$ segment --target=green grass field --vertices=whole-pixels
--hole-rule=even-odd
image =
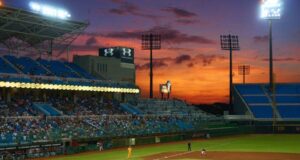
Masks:
[[[198,150],[204,148],[208,151],[233,151],[256,152],[268,152],[291,153],[300,153],[300,134],[284,134],[280,135],[279,134],[275,135],[244,135],[232,137],[217,138],[213,138],[209,140],[196,140],[192,141],[192,150]],[[135,146],[133,149],[133,156],[132,160],[141,160],[145,156],[159,153],[166,152],[187,151],[187,146],[186,141],[184,142],[168,143],[145,146]],[[95,152],[79,154],[54,158],[50,159],[61,160],[118,160],[127,159],[127,148],[121,148],[119,149],[115,149],[102,152]]]

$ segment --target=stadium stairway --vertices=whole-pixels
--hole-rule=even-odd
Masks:
[[[143,113],[138,109],[127,103],[121,103],[120,106],[120,108],[124,111],[128,112],[132,114],[139,115]]]
[[[58,116],[62,115],[62,112],[53,107],[51,104],[47,103],[41,103],[35,102],[37,103],[33,103],[32,107],[43,113],[47,116]]]

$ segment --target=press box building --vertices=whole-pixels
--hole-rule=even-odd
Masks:
[[[119,82],[126,82],[135,83],[135,73],[134,54],[134,50],[133,48],[123,47],[113,47],[109,48],[100,48],[99,50],[99,54],[98,56],[88,55],[75,55],[73,61],[73,62],[81,67],[97,78],[111,80]]]

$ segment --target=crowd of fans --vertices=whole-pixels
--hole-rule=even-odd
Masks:
[[[54,107],[63,113],[63,115],[58,117],[48,117],[31,105],[34,103],[34,102],[42,100],[26,96],[21,97],[23,98],[14,98],[8,103],[0,99],[0,144],[20,144],[36,142],[41,142],[54,141],[62,139],[92,138],[135,136],[141,136],[159,134],[171,133],[196,130],[202,126],[203,118],[202,114],[189,115],[181,116],[177,114],[165,115],[132,115],[120,109],[118,102],[102,98],[97,98],[92,96],[88,97],[72,98],[62,96],[53,98],[46,97],[42,98],[48,100],[44,103],[49,103]]]
[[[0,144],[5,144],[10,143],[21,144],[35,142],[53,141],[64,138],[74,139],[79,138],[88,138],[95,137],[93,138],[110,137],[121,137],[131,135],[147,135],[169,133],[184,131],[196,130],[200,125],[193,122],[200,122],[198,118],[194,116],[190,118],[173,116],[153,116],[149,117],[145,116],[132,116],[124,115],[122,116],[112,116],[78,117],[74,116],[70,117],[47,118],[42,116],[41,117],[27,118],[0,118]]]
[[[67,97],[63,97],[65,98],[51,98],[50,101],[54,106],[56,108],[62,111],[63,111],[64,114],[69,115],[105,115],[126,114],[118,108],[118,103],[106,99],[93,97],[83,98],[78,98],[78,99],[74,101],[74,100]]]

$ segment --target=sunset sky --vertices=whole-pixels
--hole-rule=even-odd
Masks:
[[[35,2],[45,3],[67,9],[71,14],[73,20],[86,21],[90,24],[83,34],[72,44],[71,54],[83,54],[98,55],[98,47],[126,46],[135,48],[136,76],[136,81],[142,92],[142,96],[148,96],[149,90],[149,51],[141,50],[141,33],[152,30],[162,34],[162,50],[154,50],[154,88],[155,96],[159,97],[158,91],[160,83],[164,83],[169,79],[172,84],[172,97],[183,99],[191,103],[228,102],[228,80],[229,56],[228,51],[221,51],[219,39],[220,34],[235,34],[239,36],[241,50],[233,53],[234,83],[242,83],[242,78],[237,72],[238,65],[247,64],[251,65],[251,74],[245,78],[247,83],[268,82],[268,21],[260,19],[259,12],[260,0],[83,0],[36,0]],[[300,0],[282,0],[284,4],[282,19],[273,21],[273,43],[274,67],[277,82],[300,82]],[[5,0],[6,5],[29,10],[28,4],[30,0]],[[58,55],[58,59],[65,58],[66,54]]]

